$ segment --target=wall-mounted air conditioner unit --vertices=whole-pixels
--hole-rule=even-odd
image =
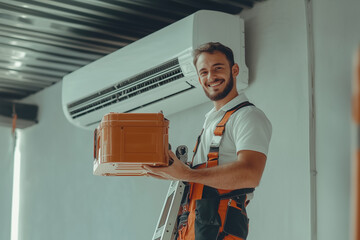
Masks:
[[[98,125],[104,115],[110,112],[118,112],[122,113],[131,112],[155,113],[162,110],[166,116],[208,101],[199,82],[195,68],[192,63],[192,50],[202,44],[208,42],[220,42],[234,50],[235,61],[241,66],[237,84],[239,90],[248,86],[248,70],[245,64],[244,45],[244,27],[243,20],[239,16],[213,11],[201,10],[189,16],[112,53],[65,76],[63,80],[62,93],[62,103],[65,114],[69,121],[78,126],[93,129]]]

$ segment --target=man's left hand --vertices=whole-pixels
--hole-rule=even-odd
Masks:
[[[169,153],[169,158],[173,160],[173,162],[171,165],[164,167],[153,167],[146,165],[142,167],[148,172],[147,175],[155,178],[169,180],[179,180],[186,181],[187,177],[190,173],[191,169],[185,164],[178,159],[174,153],[170,150],[169,149],[168,155]]]

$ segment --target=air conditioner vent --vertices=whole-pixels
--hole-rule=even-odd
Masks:
[[[184,77],[184,75],[181,69],[177,58],[172,60],[128,79],[94,94],[90,95],[68,105],[68,109],[73,119],[74,119],[91,112],[102,108],[131,98],[144,93],[152,89],[157,88]]]

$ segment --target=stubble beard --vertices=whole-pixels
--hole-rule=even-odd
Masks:
[[[230,73],[230,78],[223,91],[212,95],[207,91],[206,91],[204,87],[204,91],[207,97],[212,101],[216,101],[224,99],[231,91],[234,85],[234,81],[232,73]],[[222,80],[224,79],[220,79],[218,80]]]

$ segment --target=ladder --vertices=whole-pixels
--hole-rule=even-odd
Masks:
[[[181,202],[183,202],[183,198],[184,194],[187,190],[187,186],[184,182],[180,181],[171,181],[168,191],[166,195],[165,199],[160,216],[158,220],[152,240],[175,240],[177,232],[179,211],[180,210]],[[187,162],[187,154],[188,150],[185,145],[180,145],[176,151],[176,155],[180,161]]]

